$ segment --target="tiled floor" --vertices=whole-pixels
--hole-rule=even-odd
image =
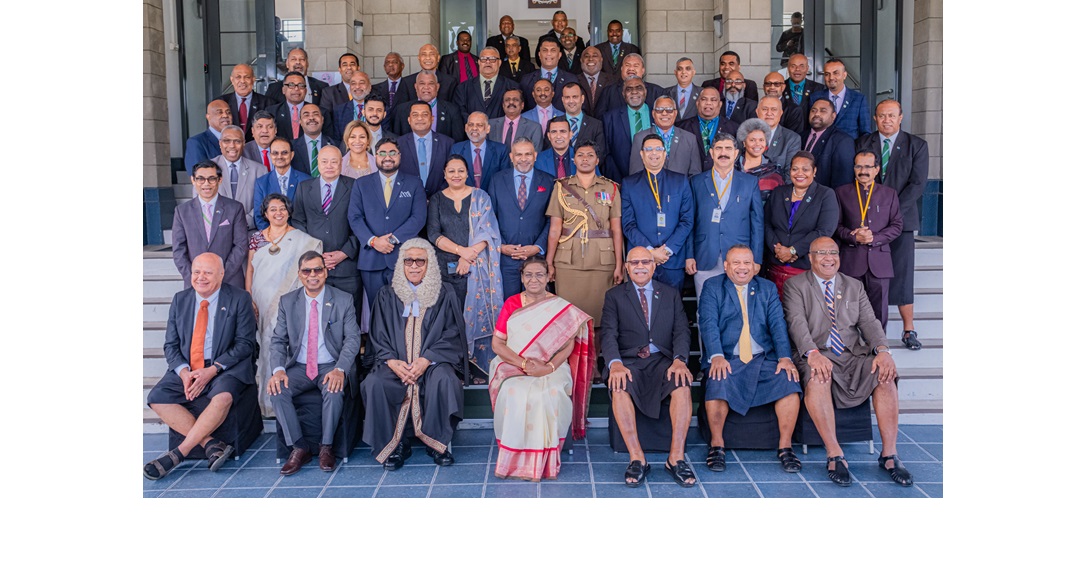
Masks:
[[[647,459],[654,465],[642,488],[627,488],[622,481],[629,455],[611,451],[605,429],[589,429],[585,440],[577,441],[573,456],[563,451],[561,471],[557,480],[538,483],[497,479],[492,472],[497,455],[492,430],[459,430],[451,447],[457,463],[449,467],[436,467],[419,447],[401,470],[389,473],[374,461],[367,446],[356,447],[348,462],[328,473],[318,470],[316,459],[292,477],[279,476],[273,434],[263,434],[239,460],[232,460],[217,473],[208,472],[205,461],[186,462],[161,481],[143,480],[144,497],[458,497],[626,497],[744,497],[943,497],[943,427],[939,425],[901,425],[897,452],[917,482],[912,488],[899,487],[876,463],[877,454],[869,454],[866,442],[843,447],[855,482],[848,488],[838,487],[826,478],[824,449],[810,446],[808,455],[801,454],[801,446],[794,447],[804,465],[801,474],[783,473],[773,451],[728,450],[726,472],[714,474],[703,465],[707,449],[694,428],[690,431],[687,455],[700,483],[695,488],[680,488],[663,469],[665,453],[647,453]],[[166,450],[167,434],[145,434],[143,464]]]

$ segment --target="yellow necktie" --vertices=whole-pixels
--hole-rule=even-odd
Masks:
[[[741,286],[737,286],[742,316],[742,328],[739,339],[739,358],[744,364],[748,364],[752,358],[751,338],[749,324],[749,320],[744,292],[744,287]]]
[[[392,192],[393,183],[393,179],[387,179],[384,185],[384,200],[387,207],[389,206]]]

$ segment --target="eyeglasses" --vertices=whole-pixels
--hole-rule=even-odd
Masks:
[[[656,107],[652,109],[655,110],[653,111],[660,113],[672,113],[676,111],[676,107]]]
[[[290,88],[306,88],[306,84],[304,83],[284,83],[283,87],[284,86]]]
[[[727,82],[728,84],[737,85],[744,85],[746,81],[742,80],[728,80]]]
[[[546,273],[523,273],[522,278],[526,280],[541,280],[547,278],[548,274]]]
[[[495,57],[481,57],[477,59],[481,62],[496,62],[500,60],[499,58]]]
[[[639,266],[650,265],[655,261],[652,259],[636,259],[634,260],[628,260],[625,262],[629,265],[634,267]]]
[[[643,86],[626,86],[625,89],[628,92],[638,92],[645,91],[645,87]]]
[[[301,268],[299,271],[300,275],[306,277],[313,275],[321,275],[326,271],[326,267],[320,266],[321,267],[309,268]]]
[[[424,258],[407,258],[407,257],[403,259],[404,266],[409,267],[413,267],[411,266],[420,267],[426,265],[428,259]]]
[[[290,150],[283,150],[273,151],[271,150],[269,154],[271,156],[275,157],[280,156],[282,157],[287,156],[293,152]]]
[[[657,147],[652,146],[654,147],[644,147],[641,149],[645,152],[658,152],[665,151],[665,148],[661,146]]]
[[[808,253],[820,256],[839,256],[839,250],[817,250],[815,251],[811,251]]]
[[[872,169],[877,167],[876,163],[873,165],[854,165],[854,169],[857,171],[866,170]]]
[[[781,81],[777,81],[767,82],[768,81],[764,82],[764,86],[781,86],[785,83]]]
[[[202,176],[197,176],[193,178],[194,182],[198,184],[211,183],[211,184],[219,182],[221,178],[217,176],[204,177]]]
[[[382,157],[395,157],[399,155],[399,151],[395,150],[390,150],[388,151],[380,151],[376,153],[377,156]]]

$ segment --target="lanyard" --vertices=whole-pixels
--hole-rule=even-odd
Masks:
[[[720,203],[727,193],[730,187],[733,180],[733,168],[732,173],[729,178],[728,176],[727,182],[717,200],[714,193],[710,194],[715,201],[716,199],[717,206],[721,207]],[[716,171],[711,171],[711,175],[715,191],[719,191],[718,183],[716,180]]]
[[[660,199],[660,195],[658,189],[658,178],[653,176],[650,171],[646,169],[645,171],[647,180],[655,200],[657,204],[657,210],[662,212],[662,207]]]
[[[859,202],[861,221],[860,227],[865,227],[865,220],[868,208],[869,208],[875,182],[870,182],[864,203],[863,202],[861,192],[862,187],[858,184],[856,184],[856,196]]]

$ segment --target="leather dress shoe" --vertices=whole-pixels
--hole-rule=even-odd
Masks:
[[[432,457],[435,464],[441,466],[447,466],[452,465],[455,461],[453,456],[448,449],[444,452],[440,453],[431,448],[427,448],[427,454]]]
[[[299,471],[301,467],[312,459],[312,453],[306,449],[294,448],[280,471],[280,475],[292,475]]]
[[[402,440],[387,458],[383,465],[385,469],[392,471],[399,469],[403,466],[406,459],[411,456],[411,445],[403,441]]]
[[[336,459],[332,450],[332,446],[323,444],[324,445],[320,445],[319,460],[319,466],[321,470],[327,472],[334,470],[336,463]]]

